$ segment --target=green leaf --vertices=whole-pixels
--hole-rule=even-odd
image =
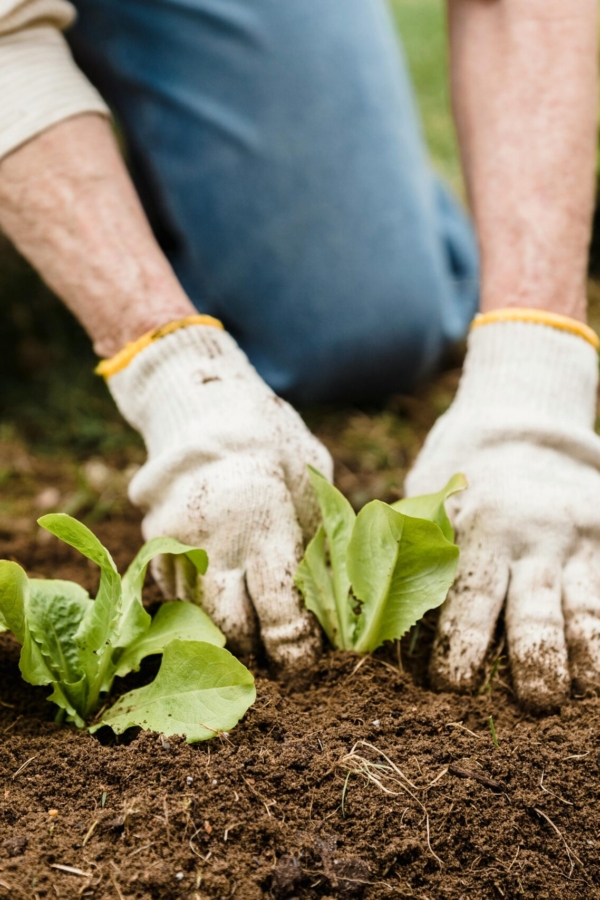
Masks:
[[[83,677],[79,682],[71,683],[52,681],[53,691],[46,699],[50,702],[54,703],[66,712],[65,720],[74,724],[79,728],[85,728],[85,723],[84,718],[80,715],[80,711],[84,709],[86,704],[88,684],[87,678]]]
[[[82,679],[78,684],[68,685],[56,677],[46,660],[32,633],[27,629],[21,652],[19,666],[23,679],[28,683],[35,686],[52,685],[54,691],[46,698],[51,702],[53,702],[66,712],[69,720],[75,722],[78,727],[83,727],[84,722],[79,713],[81,707],[76,699],[85,690],[86,680]]]
[[[119,731],[133,724],[186,735],[189,741],[204,739],[233,726],[255,698],[254,679],[241,663],[222,648],[226,638],[199,607],[178,600],[164,605],[151,623],[141,604],[141,591],[147,564],[158,553],[184,554],[188,564],[204,574],[208,561],[205,552],[171,539],[157,539],[148,543],[136,557],[125,578],[127,606],[123,616],[121,580],[109,553],[85,526],[66,515],[48,515],[39,520],[41,525],[95,562],[102,570],[97,598],[93,602],[84,589],[69,581],[28,579],[24,571],[14,563],[0,561],[0,628],[11,629],[22,643],[20,667],[24,679],[34,685],[52,685],[52,692],[48,699],[65,711],[67,720],[83,728],[86,720],[98,707],[101,694],[110,690],[118,664],[121,674],[138,667],[144,656],[164,652],[163,664],[155,683],[125,696],[105,718]],[[145,631],[127,649],[118,646],[120,625],[134,629],[136,625]]]
[[[145,543],[130,565],[122,580],[122,588],[123,606],[119,624],[117,630],[118,634],[117,647],[127,647],[150,628],[151,617],[142,607],[142,590],[148,565],[156,556],[164,554],[185,555],[195,567],[200,574],[205,574],[208,564],[208,558],[205,551],[168,537],[156,537]]]
[[[445,501],[451,496],[466,489],[468,485],[465,476],[461,474],[455,474],[449,481],[443,489],[436,493],[406,498],[400,500],[391,505],[392,509],[405,515],[428,520],[435,523],[439,526],[447,540],[454,542],[454,532],[445,508]]]
[[[86,612],[93,602],[86,589],[75,582],[57,579],[43,579],[29,578],[30,594],[31,599],[35,596],[38,601],[44,603],[51,603],[54,596],[61,596],[70,600],[82,611],[82,614]]]
[[[98,659],[94,655],[101,651],[105,651],[114,639],[116,622],[121,609],[121,580],[111,556],[91,531],[84,525],[66,514],[49,514],[38,519],[38,524],[76,549],[99,566],[101,571],[100,584],[96,598],[81,623],[77,635],[77,639],[88,676],[91,681],[98,669]]]
[[[347,569],[347,552],[356,516],[348,500],[316,470],[309,465],[309,476],[321,510],[331,566],[334,596],[338,622],[336,646],[340,649],[351,649],[356,621],[349,598],[350,590],[350,582]]]
[[[382,502],[375,500],[365,506],[358,515],[348,550],[348,569],[355,595],[362,604],[355,647],[356,651],[362,653],[372,652],[385,641],[400,638],[427,610],[440,606],[454,580],[459,554],[458,548],[445,538],[439,526],[435,523],[401,514]]]
[[[22,647],[19,663],[19,668],[21,672],[23,679],[28,683],[35,686],[42,686],[54,683],[55,679],[44,658],[40,648],[35,641],[31,634],[27,631]]]
[[[118,734],[132,726],[136,726],[168,735],[184,735],[189,743],[210,738],[221,732],[231,730],[255,700],[256,694],[252,674],[226,650],[204,642],[174,640],[165,649],[160,669],[154,682],[125,695],[109,710],[104,714],[101,722],[90,730],[94,731],[103,725],[109,725]]]
[[[107,568],[116,573],[116,567],[110,555],[95,535],[84,525],[76,519],[64,513],[57,513],[44,515],[38,521],[39,525],[64,542],[77,549],[80,553],[96,563],[103,570]]]
[[[41,649],[30,630],[30,584],[24,571],[18,564],[8,561],[0,561],[0,610],[5,627],[12,632],[22,645],[19,666],[23,679],[30,684],[37,686],[53,685],[54,689],[50,699],[73,716],[77,716],[76,710],[65,693],[45,659]]]
[[[2,560],[0,564],[0,613],[4,630],[10,630],[21,644],[24,643],[26,632],[26,604],[29,592],[28,578],[24,570],[16,563],[10,561]]]
[[[307,609],[314,613],[330,642],[334,647],[341,648],[339,634],[339,622],[331,574],[327,565],[325,545],[325,534],[323,526],[319,528],[307,547],[304,556],[295,573],[294,580],[303,597]]]
[[[118,658],[116,670],[116,675],[123,676],[129,672],[138,670],[142,659],[150,655],[162,653],[167,645],[173,640],[192,641],[203,641],[222,648],[225,644],[225,637],[204,611],[199,607],[191,603],[182,601],[171,601],[162,604],[154,617],[148,630],[124,650]]]
[[[56,580],[29,579],[30,595],[28,606],[28,626],[56,680],[71,683],[80,682],[84,676],[79,649],[75,640],[76,633],[84,617],[92,604],[88,594],[82,587],[72,582]]]

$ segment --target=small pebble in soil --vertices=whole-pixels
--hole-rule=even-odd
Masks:
[[[374,719],[371,724],[377,729],[380,728],[380,724],[381,724],[379,719]]]
[[[49,810],[48,811],[48,816],[52,818],[58,816],[58,810],[56,809],[51,809]]]
[[[190,786],[193,784],[193,780],[194,780],[192,776],[187,776],[186,779],[186,783],[189,787]]]
[[[184,873],[181,871],[180,871],[176,873],[176,876],[175,876],[178,881],[182,881],[184,878]]]

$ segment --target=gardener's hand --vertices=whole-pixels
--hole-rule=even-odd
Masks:
[[[450,410],[436,423],[406,484],[409,495],[438,490],[454,472],[465,472],[470,488],[451,500],[451,514],[461,551],[458,579],[442,610],[431,666],[433,684],[442,688],[469,689],[474,686],[505,600],[506,631],[513,679],[519,698],[535,710],[558,706],[569,692],[570,676],[577,691],[600,686],[600,440],[594,432],[598,362],[594,348],[582,337],[540,324],[504,322],[477,326],[471,333],[465,369],[457,396]]]
[[[145,538],[164,534],[205,549],[210,557],[207,574],[201,579],[180,560],[164,556],[154,572],[166,596],[197,600],[224,632],[232,649],[243,654],[256,650],[260,637],[271,661],[289,671],[311,663],[321,643],[313,619],[303,608],[292,579],[306,540],[313,536],[319,513],[306,472],[309,463],[331,478],[332,462],[327,450],[309,433],[299,416],[266,386],[231,337],[218,328],[194,324],[163,336],[138,353],[123,369],[108,378],[109,387],[126,419],[141,432],[147,445],[148,460],[130,484],[130,499],[147,511],[143,526]]]

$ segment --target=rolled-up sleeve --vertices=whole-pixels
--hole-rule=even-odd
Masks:
[[[0,0],[0,159],[45,129],[71,116],[92,112],[109,116],[109,110],[99,94],[76,66],[61,31],[70,24],[75,14],[72,6],[64,0]]]

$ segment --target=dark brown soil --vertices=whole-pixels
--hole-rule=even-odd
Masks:
[[[18,673],[18,647],[8,635],[0,639],[0,898],[95,898],[104,900],[205,900],[209,898],[429,898],[600,898],[600,702],[594,697],[571,702],[560,714],[535,721],[515,705],[503,668],[488,692],[476,697],[433,694],[421,686],[432,626],[426,622],[410,656],[408,640],[402,647],[406,673],[399,674],[394,656],[361,660],[349,654],[327,654],[309,676],[305,690],[288,690],[257,671],[258,702],[230,736],[194,746],[152,734],[127,735],[119,743],[55,725],[44,690],[24,685]],[[5,536],[0,543],[0,556],[18,558],[31,572],[77,579],[94,589],[95,570],[68,548],[38,535]],[[139,527],[135,515],[127,514],[96,529],[122,566],[139,546]],[[500,746],[494,746],[488,720],[492,714]]]

